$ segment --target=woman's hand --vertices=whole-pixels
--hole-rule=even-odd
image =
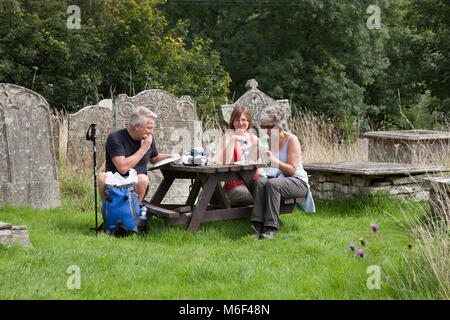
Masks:
[[[271,152],[272,151],[266,151],[266,155],[267,159],[272,163],[270,164],[274,167],[277,167],[279,164],[280,160],[273,156]]]

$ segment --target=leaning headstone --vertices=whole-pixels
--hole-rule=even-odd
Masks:
[[[92,123],[96,123],[96,154],[97,168],[100,168],[105,162],[105,149],[106,139],[108,135],[113,129],[113,113],[109,108],[96,105],[86,107],[74,114],[69,115],[68,124],[68,133],[67,156],[68,162],[73,170],[78,171],[88,170],[93,168],[93,146],[92,142],[86,140],[86,133],[89,127]]]
[[[36,208],[53,208],[61,205],[56,163],[49,104],[43,97],[32,91],[16,85],[0,83],[0,206],[7,204],[18,206],[30,206]]]
[[[247,91],[237,100],[233,104],[221,105],[221,117],[224,122],[228,125],[233,109],[237,106],[243,106],[247,107],[250,111],[252,118],[253,128],[259,133],[259,115],[262,110],[266,107],[273,103],[280,105],[284,112],[287,120],[290,116],[291,112],[291,108],[287,99],[277,100],[274,99],[258,89],[258,83],[255,79],[251,79],[246,82]]]
[[[113,101],[114,129],[120,129],[128,126],[129,115],[134,108],[141,106],[148,108],[158,116],[154,130],[154,136],[157,146],[158,152],[173,154],[171,153],[183,154],[187,152],[193,147],[201,146],[202,142],[202,130],[201,121],[198,120],[196,112],[196,103],[188,96],[182,96],[180,99],[165,91],[156,89],[144,91],[132,97],[123,94]],[[176,180],[170,189],[163,202],[164,203],[184,204],[189,193],[190,181],[184,180]],[[150,180],[149,192],[147,196],[148,200],[155,193],[158,186],[162,180],[162,175],[159,170],[154,170],[148,173]]]
[[[27,247],[34,248],[29,238],[26,226],[23,225],[19,226],[12,226],[11,224],[0,221],[0,245],[10,246],[17,243],[23,245]]]
[[[450,159],[450,132],[426,130],[397,130],[395,131],[377,131],[364,133],[364,137],[369,140],[368,153],[368,157],[369,161],[406,163],[419,164],[434,164],[439,165],[446,162],[442,159]]]

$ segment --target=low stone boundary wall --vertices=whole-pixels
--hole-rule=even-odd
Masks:
[[[304,167],[310,177],[309,181],[314,199],[321,200],[337,200],[354,197],[355,195],[366,194],[387,193],[404,200],[406,199],[420,201],[429,199],[429,192],[430,188],[429,184],[424,182],[423,179],[444,172],[450,171],[449,168],[403,164],[368,162],[337,162],[335,163],[316,163],[304,164]]]

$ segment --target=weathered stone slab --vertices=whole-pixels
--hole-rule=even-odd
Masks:
[[[305,170],[310,174],[336,173],[340,174],[347,173],[345,174],[368,176],[374,177],[375,176],[384,176],[404,174],[404,175],[429,173],[430,174],[441,172],[450,172],[449,168],[434,166],[429,166],[409,164],[388,163],[370,162],[335,162],[333,163],[327,162],[325,163],[307,163],[303,165]]]
[[[23,225],[19,226],[12,226],[10,223],[0,222],[0,226],[3,226],[0,229],[0,245],[4,245],[9,246],[18,243],[23,245],[27,247],[33,248],[29,238],[26,226]]]
[[[369,140],[368,153],[368,157],[369,161],[391,162],[410,163],[418,164],[419,163],[435,163],[439,164],[442,158],[450,158],[450,132],[423,130],[400,130],[396,131],[390,131],[368,132],[363,135]]]
[[[291,113],[291,108],[287,99],[277,100],[272,98],[258,89],[258,82],[254,79],[252,79],[247,81],[246,85],[247,91],[238,99],[232,104],[225,105],[221,105],[221,118],[224,122],[228,124],[233,110],[237,105],[245,106],[249,108],[252,118],[252,126],[257,133],[259,132],[259,115],[262,110],[266,107],[272,103],[276,103],[280,105],[284,112],[287,120]]]
[[[16,206],[30,206],[36,208],[53,208],[61,205],[57,173],[50,110],[48,103],[42,96],[30,90],[16,85],[0,83],[0,207],[6,203]]]

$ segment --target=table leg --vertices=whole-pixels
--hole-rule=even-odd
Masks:
[[[193,207],[194,205],[201,188],[202,184],[199,178],[196,178],[189,195],[187,200],[186,201],[186,206],[190,206]]]
[[[200,225],[203,220],[204,215],[208,207],[208,203],[210,202],[212,196],[215,191],[216,186],[220,181],[212,175],[201,175],[200,178],[202,186],[202,192],[196,205],[192,213],[191,219],[187,227],[187,230],[196,233]]]
[[[221,205],[222,208],[231,208],[231,205],[226,196],[224,192],[220,182],[218,182],[215,188],[215,190],[214,195],[216,199],[218,204]]]
[[[158,187],[158,188],[150,201],[151,204],[155,205],[159,205],[162,201],[173,183],[175,178],[172,176],[168,175],[164,175],[163,181],[162,181]]]

